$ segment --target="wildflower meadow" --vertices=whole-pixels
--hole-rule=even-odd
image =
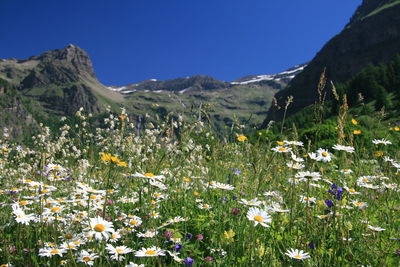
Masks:
[[[23,145],[12,142],[5,131],[1,138],[0,167],[0,266],[398,266],[400,258],[400,187],[399,132],[387,130],[386,136],[377,136],[366,143],[340,136],[334,146],[321,147],[298,140],[295,131],[283,132],[282,139],[269,138],[268,129],[249,131],[239,125],[232,127],[231,135],[221,139],[202,119],[189,121],[179,116],[170,116],[156,125],[150,122],[140,129],[123,109],[119,114],[109,113],[100,124],[82,110],[77,112],[75,117],[66,119],[62,128],[54,132],[43,126],[40,133],[32,138],[32,145]],[[359,122],[348,117],[339,130],[353,134]]]

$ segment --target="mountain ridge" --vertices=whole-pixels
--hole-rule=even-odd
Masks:
[[[317,86],[321,73],[326,69],[326,77],[334,82],[343,82],[349,79],[364,67],[371,63],[374,64],[385,63],[391,60],[396,54],[400,53],[400,5],[394,5],[382,10],[371,16],[365,17],[383,6],[396,2],[392,0],[376,1],[378,0],[365,0],[358,8],[347,26],[338,34],[328,41],[310,62],[306,68],[290,82],[286,88],[275,95],[278,105],[282,107],[289,96],[294,96],[294,101],[286,112],[289,115],[293,114],[305,107],[314,103],[318,97]],[[268,114],[263,124],[264,127],[270,120],[279,121],[283,119],[284,109],[279,110],[274,107],[270,107]],[[328,86],[328,99],[332,98],[330,89]]]

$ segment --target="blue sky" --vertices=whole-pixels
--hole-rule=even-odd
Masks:
[[[0,0],[1,19],[0,58],[25,58],[52,49],[62,48],[71,43],[79,46],[88,52],[92,60],[99,80],[106,85],[123,85],[151,78],[160,79],[170,79],[200,74],[227,81],[249,75],[276,73],[291,67],[311,60],[327,41],[340,32],[348,22],[361,0],[190,0],[67,0]]]

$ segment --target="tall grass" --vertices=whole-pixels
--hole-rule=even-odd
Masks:
[[[95,266],[125,266],[132,263],[150,266],[183,265],[206,266],[398,266],[399,262],[399,165],[397,161],[398,132],[392,131],[385,136],[392,144],[372,144],[376,148],[365,153],[364,145],[354,141],[354,153],[323,147],[306,146],[294,139],[295,133],[285,133],[287,140],[268,140],[264,129],[254,136],[245,136],[242,127],[234,128],[228,142],[222,142],[200,117],[193,123],[185,123],[181,117],[154,125],[148,124],[141,132],[129,120],[128,113],[110,114],[104,121],[105,127],[97,129],[90,116],[79,110],[73,124],[63,126],[60,135],[54,136],[45,126],[39,135],[33,137],[34,147],[16,146],[4,135],[1,141],[0,196],[1,207],[0,214],[0,264],[19,266],[83,266],[91,264]],[[339,133],[343,133],[352,128],[351,118],[341,115]],[[340,144],[349,146],[349,137],[340,136]],[[303,254],[297,256],[289,253],[289,249],[303,250]],[[119,253],[109,249],[111,244]],[[248,212],[257,208],[255,215]]]

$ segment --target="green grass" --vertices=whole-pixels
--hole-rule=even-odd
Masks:
[[[131,126],[124,114],[110,114],[105,121],[105,127],[99,128],[83,113],[61,129],[59,134],[52,135],[45,129],[35,137],[32,145],[19,147],[8,139],[0,138],[0,202],[3,208],[0,212],[0,264],[11,264],[17,266],[85,266],[83,256],[84,251],[97,256],[94,260],[94,266],[124,266],[130,262],[152,266],[178,266],[182,260],[193,261],[195,266],[398,266],[400,214],[399,186],[400,176],[394,165],[399,156],[400,128],[389,129],[385,123],[359,117],[357,126],[351,123],[351,115],[345,122],[346,135],[342,144],[355,147],[355,153],[334,150],[331,145],[324,146],[327,152],[319,150],[318,160],[312,160],[310,154],[321,148],[312,143],[301,146],[282,142],[282,140],[299,140],[295,131],[289,130],[278,138],[263,130],[238,141],[237,137],[247,130],[236,126],[226,142],[218,139],[204,118],[192,118],[191,123],[179,120],[173,124],[168,121],[138,131],[136,123]],[[373,144],[350,134],[355,129],[361,129],[375,139],[387,138],[392,145]],[[136,257],[137,251],[154,246],[165,250],[165,256],[151,257]],[[106,246],[127,246],[133,251],[114,259]],[[303,250],[310,258],[302,260],[293,259],[285,254],[291,248]],[[293,161],[290,151],[303,160],[303,170],[287,167]],[[101,231],[106,219],[115,232],[112,240]],[[298,178],[302,171],[313,172],[321,176]],[[168,254],[177,250],[177,245],[182,246],[174,258]],[[251,215],[252,204],[261,210]],[[394,162],[384,161],[384,156],[392,158]],[[371,123],[375,123],[375,130],[368,130]],[[343,188],[343,194],[338,197],[338,188]],[[142,237],[138,234],[147,232],[150,237]],[[19,220],[26,217],[26,225]],[[70,249],[61,249],[69,243]],[[309,203],[303,197],[310,197]]]

